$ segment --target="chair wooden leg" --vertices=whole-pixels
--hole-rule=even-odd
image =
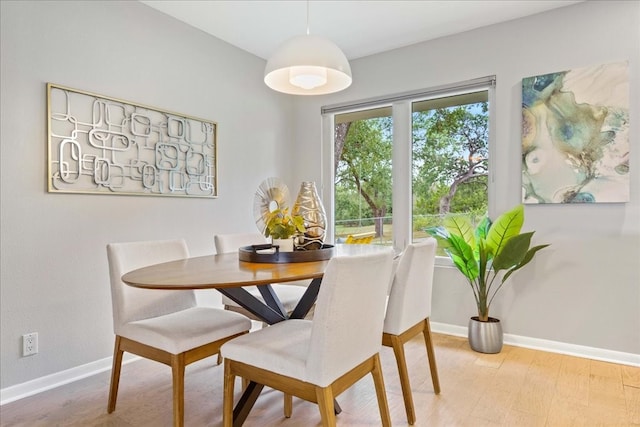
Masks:
[[[171,360],[173,383],[173,413],[174,427],[182,427],[184,424],[184,386],[185,362],[184,353],[176,355],[172,355]]]
[[[409,377],[407,368],[403,342],[398,335],[390,335],[392,345],[398,369],[401,386],[408,423],[412,426],[415,422],[415,411]]]
[[[221,354],[222,353],[218,353],[217,358],[217,365],[219,365],[223,362],[223,358]]]
[[[285,393],[284,396],[284,415],[286,418],[290,418],[292,414],[292,406],[293,396],[290,394]]]
[[[316,396],[321,416],[322,423],[323,427],[336,427],[336,420],[334,404],[334,398],[333,393],[331,387],[316,387]]]
[[[428,356],[431,375],[435,394],[440,394],[440,384],[437,369],[434,350],[429,318],[425,319],[425,320],[425,326],[423,332],[424,337]]]
[[[233,411],[234,393],[234,389],[235,375],[231,371],[230,363],[227,359],[224,364],[224,369],[223,412],[223,427],[233,427]]]
[[[379,354],[375,354],[373,357],[374,365],[371,373],[373,378],[378,402],[381,419],[383,427],[391,427],[391,419],[387,399]]]
[[[123,355],[124,351],[120,349],[120,345],[121,341],[120,336],[116,335],[115,339],[114,350],[114,354],[112,364],[112,369],[110,387],[109,397],[108,402],[108,413],[111,413],[115,410],[120,376]]]

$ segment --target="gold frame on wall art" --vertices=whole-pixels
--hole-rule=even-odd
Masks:
[[[213,198],[218,196],[217,173],[217,122],[210,121],[105,96],[47,83],[48,192],[92,194],[141,195]]]

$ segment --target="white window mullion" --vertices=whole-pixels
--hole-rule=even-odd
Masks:
[[[393,205],[393,246],[396,251],[402,251],[411,242],[412,194],[412,109],[410,100],[393,103],[392,107],[393,129],[392,173],[393,185],[392,201]]]

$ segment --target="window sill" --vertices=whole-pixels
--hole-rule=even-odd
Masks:
[[[452,261],[449,257],[441,256],[436,256],[435,261],[435,266],[450,267],[454,267],[454,265]]]

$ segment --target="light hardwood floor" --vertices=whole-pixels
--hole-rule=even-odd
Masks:
[[[640,426],[640,368],[609,363],[509,346],[497,355],[485,355],[471,351],[465,338],[434,334],[436,356],[442,391],[440,395],[434,396],[424,344],[416,337],[407,344],[406,351],[416,407],[417,426]],[[169,367],[141,359],[123,367],[116,412],[106,414],[109,379],[108,372],[2,406],[0,412],[1,426],[171,426],[171,379]],[[187,367],[185,391],[185,421],[187,426],[221,426],[223,366],[216,366],[214,357]],[[316,405],[294,399],[293,418],[284,419],[282,394],[273,390],[265,390],[258,400],[244,426],[273,426],[304,427],[321,425]],[[379,426],[380,422],[372,379],[366,377],[337,398],[344,411],[338,417],[338,426]],[[384,348],[381,353],[386,387],[393,425],[407,425],[395,363],[391,349]]]

